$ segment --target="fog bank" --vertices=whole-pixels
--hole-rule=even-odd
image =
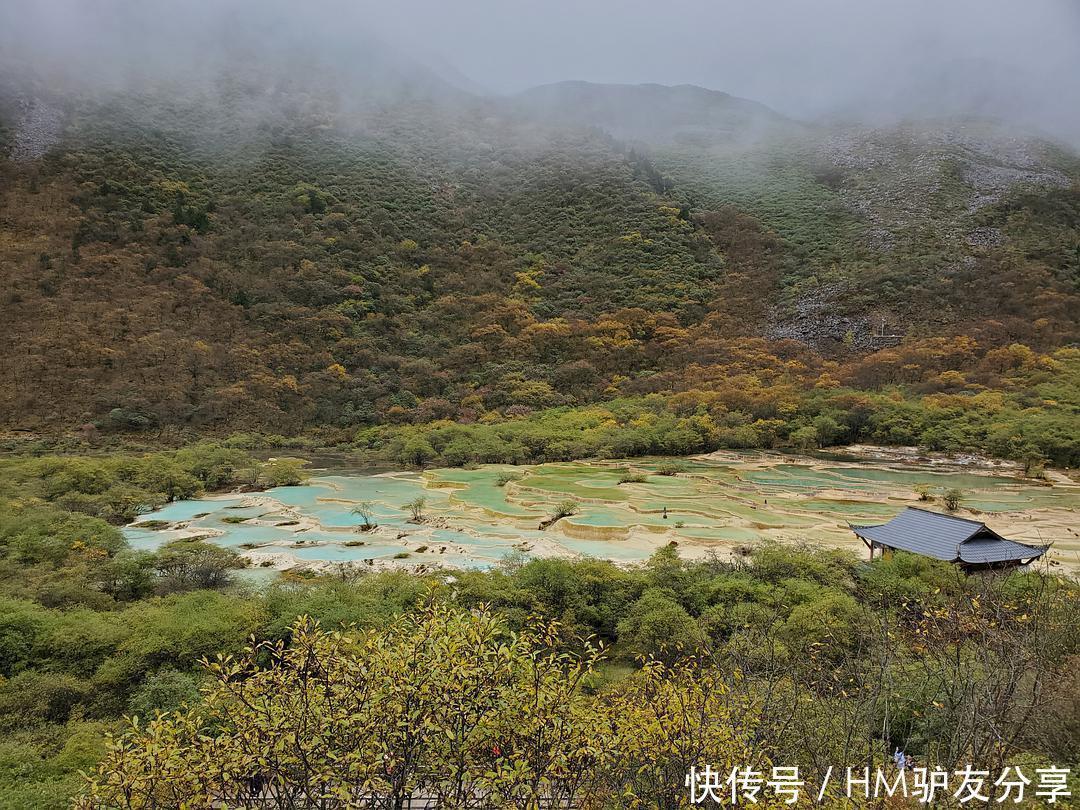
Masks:
[[[314,0],[302,3],[279,0],[41,0],[0,5],[0,65],[27,63],[50,76],[111,83],[161,79],[196,83],[229,69],[281,70],[298,78],[328,72],[340,78],[438,81],[473,92],[513,93],[535,85],[570,79],[624,83],[696,84],[763,102],[790,116],[810,118],[840,114],[855,118],[974,112],[1003,117],[1080,138],[1080,4],[1072,0],[806,0],[671,0],[664,4],[634,0],[547,0],[541,4],[506,0],[394,0]]]

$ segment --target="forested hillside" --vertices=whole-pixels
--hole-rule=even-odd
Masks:
[[[693,88],[556,86],[505,101],[426,84],[407,99],[349,101],[298,82],[266,86],[236,77],[211,91],[167,89],[74,97],[33,82],[8,82],[0,108],[0,256],[6,283],[0,297],[0,418],[7,429],[108,431],[170,427],[201,433],[253,429],[291,434],[322,425],[352,429],[381,424],[511,420],[539,410],[653,393],[709,392],[728,428],[776,417],[792,423],[759,441],[784,445],[799,426],[821,415],[807,404],[823,390],[858,389],[927,407],[926,397],[950,396],[949,407],[970,408],[988,390],[1002,390],[1020,411],[1050,409],[1058,421],[1076,418],[1075,404],[1038,392],[1037,386],[1065,387],[1080,316],[1080,163],[1067,149],[976,123],[936,122],[884,130],[799,125],[750,102]],[[759,409],[726,392],[763,387],[787,392],[781,410]],[[1046,456],[1071,457],[1048,440],[1035,442]],[[957,442],[986,448],[985,434]]]

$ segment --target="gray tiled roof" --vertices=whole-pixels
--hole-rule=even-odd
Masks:
[[[875,544],[912,552],[944,561],[959,561],[976,564],[1019,560],[1040,557],[1048,548],[1031,546],[1005,539],[978,521],[964,519],[912,507],[908,508],[888,523],[871,526],[851,526],[856,535]]]
[[[1006,539],[996,538],[977,538],[960,545],[960,559],[966,563],[989,563],[1031,558],[1039,556],[1046,551],[1046,547],[1034,547]]]

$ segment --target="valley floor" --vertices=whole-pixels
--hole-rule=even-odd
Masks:
[[[537,557],[595,557],[625,563],[641,562],[662,546],[674,543],[686,558],[739,557],[761,542],[808,543],[863,552],[848,524],[882,523],[910,504],[943,511],[942,495],[951,489],[963,493],[957,516],[980,520],[1008,538],[1035,545],[1053,544],[1049,564],[1071,570],[1080,569],[1080,536],[1076,528],[1080,486],[1061,473],[1050,471],[1040,480],[1023,479],[1017,465],[975,457],[925,456],[911,450],[862,446],[828,456],[723,452],[693,457],[554,463],[527,466],[495,465],[410,472],[374,472],[338,467],[321,469],[303,486],[278,487],[259,494],[216,495],[204,500],[175,502],[141,518],[124,531],[133,547],[151,550],[177,538],[205,538],[241,553],[252,566],[247,575],[260,579],[291,568],[326,572],[342,565],[372,568],[490,568],[514,552]],[[372,528],[354,510],[364,503]],[[423,498],[418,520],[409,508]],[[544,527],[559,510],[570,513]]]

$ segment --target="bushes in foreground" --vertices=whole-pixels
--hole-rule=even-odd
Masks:
[[[1075,753],[1076,706],[1070,676],[1077,654],[1078,593],[1070,583],[1032,574],[995,580],[927,579],[905,559],[854,566],[837,554],[825,559],[808,580],[786,576],[791,559],[775,548],[759,569],[684,563],[668,553],[626,576],[650,581],[616,629],[623,655],[642,644],[658,653],[635,666],[605,667],[603,646],[572,634],[568,625],[474,602],[484,584],[497,595],[499,575],[478,574],[457,581],[453,590],[371,628],[324,629],[305,616],[290,626],[284,639],[254,642],[236,657],[225,655],[203,664],[208,681],[198,702],[174,673],[155,678],[136,694],[174,700],[187,689],[188,705],[147,721],[134,719],[113,743],[80,800],[80,807],[156,808],[260,803],[273,807],[399,806],[407,796],[436,796],[444,807],[535,808],[541,798],[585,808],[688,807],[685,777],[692,766],[745,767],[768,774],[773,764],[798,765],[803,778],[819,785],[828,767],[850,765],[889,768],[895,747],[949,772],[973,763],[994,773],[1016,762],[1067,764]],[[616,576],[601,586],[595,566],[560,562],[546,566],[531,562],[512,575],[513,583],[551,608],[556,597],[569,617],[606,591],[620,592],[626,583]],[[873,570],[882,592],[862,592],[862,569]],[[912,578],[923,582],[917,599],[897,595]],[[771,796],[761,795],[758,806],[782,806]]]
[[[549,762],[521,760],[531,699],[541,700],[545,717],[566,720],[546,750],[570,763],[583,746],[595,754],[577,795],[607,800],[612,790],[630,790],[648,806],[673,806],[658,791],[680,788],[686,739],[669,737],[667,750],[652,735],[690,721],[662,713],[685,703],[755,737],[757,746],[747,753],[736,735],[730,756],[756,756],[747,763],[798,764],[811,777],[838,763],[886,763],[895,746],[943,767],[975,760],[992,768],[1022,755],[1043,762],[1068,762],[1075,752],[1076,707],[1069,672],[1076,662],[1080,598],[1073,582],[1036,573],[989,580],[963,577],[949,566],[902,554],[868,563],[840,551],[765,545],[743,561],[685,561],[669,546],[642,565],[626,569],[598,560],[510,560],[498,570],[416,575],[404,571],[283,581],[260,594],[205,591],[146,598],[108,610],[55,610],[12,598],[0,604],[0,718],[27,758],[53,764],[22,775],[0,771],[0,788],[27,792],[71,783],[59,752],[91,720],[102,730],[128,711],[141,718],[107,760],[94,791],[100,806],[117,806],[108,789],[149,790],[149,776],[176,776],[154,787],[194,798],[202,791],[244,790],[246,784],[222,785],[225,774],[203,767],[215,751],[245,777],[271,771],[281,792],[298,789],[296,761],[349,763],[334,780],[371,776],[370,790],[384,790],[404,760],[430,763],[447,754],[441,737],[423,734],[426,754],[375,735],[362,747],[360,731],[386,722],[404,699],[445,734],[451,716],[472,717],[468,739],[494,743],[505,756],[468,742],[469,759],[437,786],[418,764],[407,784],[449,792],[459,783],[520,798],[530,790],[563,791],[571,782]],[[278,733],[286,748],[258,757],[269,734]],[[531,761],[529,775],[513,771],[512,761]],[[294,619],[304,614],[320,621],[323,631]],[[179,806],[159,796],[144,807]],[[61,806],[51,799],[23,806]]]
[[[213,682],[198,706],[131,727],[112,747],[78,806],[137,808],[226,805],[245,806],[257,798],[262,806],[342,808],[361,805],[399,807],[411,796],[436,797],[440,807],[534,807],[543,799],[557,806],[677,806],[686,772],[702,762],[735,762],[768,770],[768,752],[757,744],[754,700],[731,692],[718,670],[682,663],[670,668],[653,661],[624,682],[591,695],[600,650],[586,642],[575,655],[560,648],[558,625],[536,622],[516,634],[496,614],[430,605],[376,632],[326,632],[303,618],[292,629],[292,645],[264,644],[248,648],[239,659],[223,658],[208,666]]]

